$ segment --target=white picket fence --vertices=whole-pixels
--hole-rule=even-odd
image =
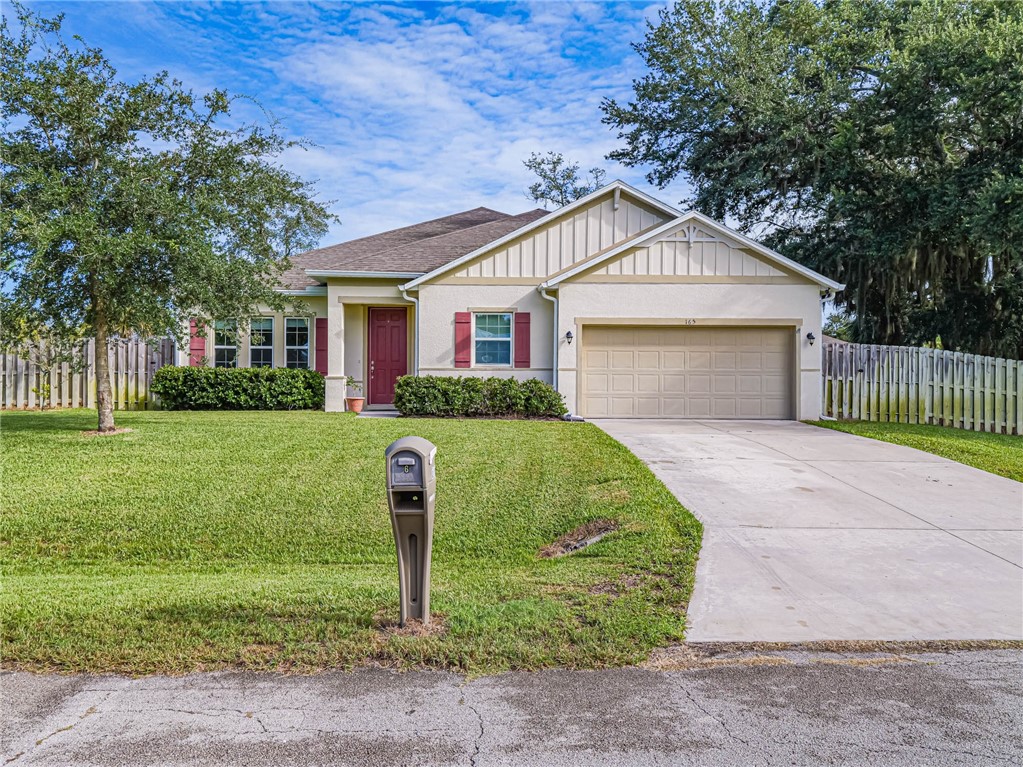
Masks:
[[[854,344],[827,342],[823,346],[823,408],[826,415],[842,419],[940,425],[970,430],[1023,435],[1023,361],[990,357],[924,348]]]
[[[48,351],[44,345],[31,345],[10,353],[0,353],[0,407],[7,409],[69,407],[96,407],[95,340],[89,339],[75,348],[70,359],[61,359]],[[124,410],[146,409],[156,405],[148,390],[153,376],[161,366],[175,363],[175,349],[173,339],[159,339],[148,343],[134,339],[115,339],[108,344],[108,356],[115,409]]]

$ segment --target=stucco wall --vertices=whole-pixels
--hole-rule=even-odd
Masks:
[[[821,345],[819,340],[812,346],[804,339],[808,331],[821,338],[821,312],[818,287],[814,284],[796,285],[740,284],[690,284],[596,283],[567,282],[560,285],[559,370],[559,386],[571,411],[577,410],[578,354],[582,324],[600,319],[648,321],[663,320],[694,320],[697,325],[770,323],[791,326],[797,351],[797,418],[802,419],[817,418],[820,412]],[[569,346],[564,338],[570,329],[577,340]]]
[[[363,383],[363,397],[365,393],[365,367],[366,307],[361,305],[344,304],[344,330],[345,334],[344,355],[344,374],[352,376]]]
[[[328,279],[325,307],[331,308],[328,318],[328,371],[326,383],[326,410],[330,412],[344,411],[345,407],[344,396],[357,394],[354,390],[350,391],[343,385],[344,377],[351,376],[362,383],[362,397],[367,395],[367,313],[370,306],[400,306],[409,308],[408,321],[408,371],[413,369],[413,345],[416,317],[407,300],[403,298],[399,289],[400,280],[364,279]]]
[[[470,286],[435,284],[427,284],[420,288],[420,375],[509,375],[522,379],[535,377],[550,382],[552,373],[552,343],[553,303],[542,298],[532,285],[476,285]],[[498,367],[454,368],[454,313],[467,311],[514,311],[530,313],[530,368]]]
[[[808,331],[821,338],[821,312],[817,285],[724,284],[590,283],[567,282],[560,285],[559,386],[571,411],[577,410],[577,366],[582,324],[599,320],[636,320],[638,325],[645,322],[694,320],[700,324],[756,324],[761,321],[791,327],[797,356],[796,391],[797,418],[817,418],[820,411],[820,341],[810,346],[805,337]],[[507,375],[551,381],[553,305],[530,286],[504,285],[465,286],[425,284],[420,291],[421,337],[421,375]],[[527,310],[531,315],[531,368],[454,368],[454,318],[456,311]],[[576,340],[569,346],[564,337],[570,329]]]

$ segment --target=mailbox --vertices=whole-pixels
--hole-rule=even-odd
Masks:
[[[420,619],[424,624],[429,622],[429,593],[435,494],[435,466],[436,446],[423,438],[412,436],[396,440],[385,451],[388,501],[398,558],[400,602],[400,622],[403,627],[409,618]]]

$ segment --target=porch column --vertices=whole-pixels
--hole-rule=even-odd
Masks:
[[[327,374],[325,384],[325,412],[343,412],[345,408],[345,398],[346,394],[344,360],[344,304],[340,301],[340,287],[328,284],[327,291],[327,324],[328,330],[327,353]]]

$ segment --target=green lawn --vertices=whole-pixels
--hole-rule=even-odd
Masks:
[[[894,423],[848,421],[816,421],[814,425],[907,446],[931,453],[1005,477],[1023,482],[1023,437],[977,432],[937,426]]]
[[[0,417],[3,512],[0,518],[0,618],[4,666],[137,673],[227,667],[309,669],[375,662],[404,667],[424,665],[478,673],[517,668],[604,666],[635,662],[657,646],[682,639],[701,526],[629,451],[588,423],[366,419],[326,413],[117,413],[118,424],[132,431],[111,437],[84,436],[96,423],[92,411],[8,412]],[[398,614],[396,562],[383,488],[383,450],[395,437],[419,434],[439,445],[432,606],[444,630],[427,636],[408,636],[392,630]],[[623,528],[577,554],[551,561],[537,558],[537,549],[578,524],[611,517]]]

